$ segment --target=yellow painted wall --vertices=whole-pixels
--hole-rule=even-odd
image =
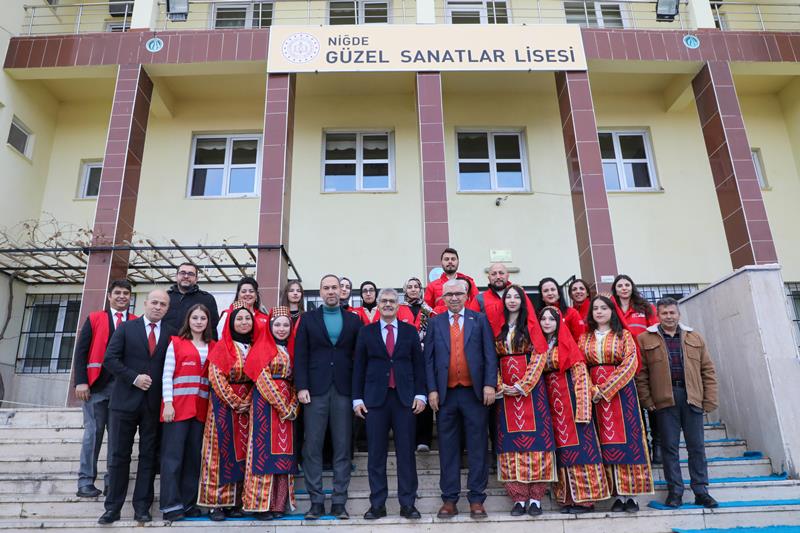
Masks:
[[[330,272],[350,277],[356,285],[369,278],[380,286],[401,286],[409,276],[421,276],[423,267],[421,193],[417,121],[413,93],[396,94],[347,96],[343,95],[299,96],[296,101],[294,150],[289,252],[308,288],[317,289],[320,276]],[[394,130],[396,193],[320,193],[322,174],[321,161],[323,132],[324,128],[389,129]],[[311,82],[308,77],[298,79],[298,93],[302,83]]]
[[[800,199],[800,179],[797,166],[793,154],[798,155],[798,144],[792,145],[787,127],[793,128],[792,134],[797,135],[800,108],[796,105],[784,116],[778,97],[772,94],[755,96],[740,96],[740,103],[751,147],[760,149],[768,189],[762,192],[779,260],[783,268],[783,276],[786,281],[800,281],[800,241],[797,218],[797,206]]]
[[[640,284],[679,283],[708,283],[731,271],[724,231],[696,108],[693,103],[681,111],[665,112],[662,95],[654,93],[621,94],[593,93],[598,128],[645,128],[649,130],[658,178],[664,192],[612,193],[608,195],[619,270],[628,274]]]

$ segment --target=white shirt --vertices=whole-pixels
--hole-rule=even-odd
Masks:
[[[176,358],[174,350],[174,345],[170,341],[166,354],[164,368],[162,376],[162,397],[164,402],[173,402],[173,379],[176,363]],[[204,365],[208,354],[208,345],[200,347],[195,345],[201,360],[201,367]]]
[[[154,333],[157,344],[160,337],[160,322],[162,321],[156,322],[152,322],[145,316],[143,316],[145,327],[145,332],[148,339],[151,329],[150,324],[155,324]]]
[[[118,311],[112,308],[108,310],[111,315],[112,323],[113,328],[116,329],[116,325],[117,319],[116,313],[121,313],[121,323],[123,323],[127,321],[127,310],[122,311]]]
[[[463,330],[464,318],[465,313],[465,309],[462,309],[460,313],[459,314],[459,329]],[[454,313],[452,313],[449,309],[448,311],[449,322],[451,326],[452,326],[454,319]]]

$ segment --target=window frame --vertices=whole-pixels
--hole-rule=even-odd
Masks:
[[[445,0],[445,22],[452,25],[453,21],[452,16],[454,11],[466,12],[471,11],[478,12],[480,19],[480,25],[495,24],[512,24],[512,12],[509,0],[452,0],[454,1]],[[498,22],[496,7],[494,9],[495,16],[493,21],[489,21],[488,8],[488,3],[496,4],[500,2],[505,4],[507,22]]]
[[[397,192],[395,165],[394,131],[390,129],[324,129],[322,133],[321,152],[321,171],[320,192],[324,194],[358,194],[367,193],[380,194]],[[330,160],[331,164],[341,164],[356,163],[356,189],[344,191],[327,190],[325,181],[326,175],[326,166],[329,162],[326,158],[327,134],[356,134],[356,160]],[[363,167],[364,163],[363,152],[363,136],[387,134],[388,152],[388,157],[386,161],[388,168],[389,187],[385,189],[364,189],[363,184]],[[382,163],[384,160],[368,160],[369,162]]]
[[[102,174],[103,160],[83,160],[81,166],[81,170],[80,174],[79,187],[77,198],[80,199],[97,199],[99,195],[99,185],[98,188],[98,194],[89,196],[87,192],[91,170],[95,168],[100,168]]]
[[[380,25],[391,24],[393,19],[392,12],[392,4],[391,0],[328,0],[326,7],[327,8],[326,21],[327,25],[332,26],[345,24],[336,24],[331,22],[331,6],[332,2],[350,2],[354,4],[355,10],[355,25]],[[386,22],[365,22],[366,17],[365,6],[368,4],[386,4]]]
[[[261,29],[272,26],[274,15],[274,0],[257,0],[248,2],[217,2],[213,4],[212,16],[210,18],[210,29],[217,30],[222,30]],[[217,15],[220,8],[230,9],[235,8],[245,9],[245,14],[244,25],[240,27],[227,27],[217,28]],[[262,27],[259,16],[259,23],[255,26],[255,6],[270,4],[270,24]],[[259,10],[259,15],[262,13]]]
[[[751,147],[751,157],[753,161],[758,182],[761,190],[770,190],[771,188],[767,179],[764,166],[764,161],[761,149],[759,148]]]
[[[32,159],[34,140],[34,133],[30,128],[15,115],[12,118],[12,119],[6,139],[6,144],[13,149],[13,151],[29,160]],[[16,146],[10,142],[13,127],[19,130],[25,135],[25,145],[22,151]]]
[[[571,0],[565,0],[563,4],[565,20],[567,24],[578,24],[584,27],[593,28],[620,29],[625,29],[629,28],[629,23],[627,15],[627,5],[623,3],[610,1]],[[603,18],[602,5],[611,5],[616,6],[619,10],[622,24],[621,28],[616,26],[606,26]],[[581,23],[569,22],[566,10],[566,3],[576,3],[584,5],[584,19]],[[592,3],[594,10],[594,15],[595,23],[591,24],[587,19],[588,15],[587,6]]]
[[[598,128],[598,143],[599,144],[599,134],[611,134],[615,152],[620,157],[613,160],[617,165],[617,170],[620,182],[620,189],[609,189],[606,186],[606,193],[659,192],[663,190],[658,179],[655,162],[649,131],[645,129],[628,129]],[[643,137],[646,158],[644,160],[640,159],[626,159],[622,158],[622,152],[619,143],[619,136],[623,135],[639,135]],[[651,182],[650,187],[628,187],[624,167],[625,162],[637,163],[646,162]],[[603,158],[601,152],[601,165],[612,160]]]
[[[78,303],[78,308],[76,312],[80,312],[81,297],[80,293],[65,293],[63,294],[31,294],[27,295],[25,314],[21,329],[15,370],[16,374],[46,374],[69,373],[71,369],[74,355],[74,349],[81,318],[77,317],[77,327],[72,330],[65,330],[65,322],[69,303]],[[31,332],[31,326],[37,306],[51,306],[57,304],[59,307],[54,331]],[[49,359],[43,358],[39,359],[33,358],[30,365],[26,364],[28,347],[31,339],[49,338],[53,338]],[[68,365],[60,370],[59,364],[63,359],[59,357],[62,342],[64,338],[74,338],[73,346],[68,355]],[[34,364],[38,361],[47,362],[47,364]]]
[[[227,134],[223,133],[217,134],[194,134],[192,137],[186,195],[186,199],[220,199],[243,198],[254,198],[260,196],[261,172],[263,161],[263,134],[249,134],[245,133]],[[225,161],[222,165],[223,172],[222,195],[191,195],[195,168],[217,168],[221,165],[195,165],[197,141],[201,139],[218,139],[224,137],[226,141],[225,156]],[[254,191],[250,193],[239,193],[231,194],[227,192],[230,185],[230,168],[246,168],[252,165],[241,165],[231,166],[232,150],[233,142],[238,140],[257,140],[257,150],[255,166],[255,178]]]
[[[125,33],[131,30],[131,18],[129,17],[125,20],[120,22],[114,21],[110,21],[106,23],[105,28],[105,32],[114,33]],[[120,29],[114,29],[118,27]]]
[[[531,193],[531,180],[529,171],[526,138],[524,129],[504,128],[491,128],[487,129],[475,128],[456,128],[455,135],[456,175],[457,193],[473,194],[498,193]],[[462,189],[461,184],[459,167],[461,163],[480,163],[487,162],[483,159],[463,159],[459,157],[458,135],[462,133],[484,133],[488,135],[488,139],[490,176],[491,188],[478,190],[472,189]],[[523,188],[498,188],[497,183],[497,174],[496,167],[498,163],[515,163],[517,160],[503,159],[498,161],[495,155],[495,148],[493,140],[495,135],[508,135],[510,134],[517,135],[520,147],[520,159],[523,182]]]

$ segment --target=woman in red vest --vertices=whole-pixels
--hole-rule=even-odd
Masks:
[[[300,281],[296,280],[289,280],[286,284],[280,298],[280,305],[288,308],[290,312],[292,324],[296,327],[298,325],[300,317],[304,312],[304,290]]]
[[[550,306],[557,307],[560,311],[562,318],[562,323],[566,326],[576,343],[580,336],[584,331],[585,327],[581,322],[581,318],[577,310],[566,305],[565,301],[561,294],[561,290],[556,280],[550,277],[546,277],[541,280],[538,286],[540,304],[538,308],[539,312],[546,306]]]
[[[209,310],[203,304],[196,304],[189,309],[179,334],[173,337],[167,350],[162,379],[162,408],[161,421],[163,422],[161,447],[160,508],[165,520],[172,521],[200,515],[200,510],[195,506],[200,468],[201,449],[209,392],[207,357],[214,344]]]
[[[245,365],[245,372],[255,383],[251,412],[250,440],[248,449],[243,496],[243,509],[255,513],[258,520],[280,519],[288,509],[295,509],[294,488],[294,477],[298,471],[297,455],[294,442],[293,425],[299,410],[299,404],[293,384],[293,357],[294,341],[290,309],[280,306],[271,310],[271,335],[265,333],[264,341],[257,341],[258,349],[255,345]]]
[[[228,329],[226,326],[227,320],[234,308],[245,307],[253,316],[256,323],[256,327],[260,327],[267,331],[268,328],[269,318],[267,314],[262,311],[257,281],[254,278],[245,276],[238,282],[236,290],[236,296],[233,302],[228,309],[222,312],[217,328],[218,339],[222,340]]]
[[[655,307],[642,297],[632,279],[628,275],[620,274],[614,280],[612,284],[612,293],[614,302],[618,308],[617,311],[624,325],[636,338],[649,327],[658,323],[657,313]]]
[[[589,285],[585,280],[579,278],[572,281],[568,287],[568,293],[574,309],[578,312],[581,321],[580,323],[583,328],[582,334],[586,332],[586,322],[588,315],[591,296]]]

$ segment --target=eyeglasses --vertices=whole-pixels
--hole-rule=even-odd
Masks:
[[[196,272],[186,271],[178,271],[178,276],[187,277],[195,277],[197,276]]]
[[[386,298],[378,300],[380,301],[378,302],[383,305],[390,304],[397,304],[397,300],[395,299],[384,299]]]
[[[456,298],[461,297],[466,295],[466,292],[447,292],[449,293],[444,293],[443,296],[445,298]]]

